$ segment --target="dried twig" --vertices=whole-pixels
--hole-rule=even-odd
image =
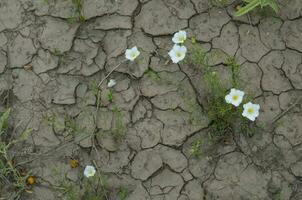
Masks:
[[[126,61],[128,61],[126,59],[124,60],[114,67],[103,79],[99,82],[98,86],[99,88],[102,84],[114,71],[118,69],[121,65],[122,64]]]
[[[272,124],[276,123],[276,122],[291,110],[298,104],[301,102],[302,98],[302,97],[299,97],[294,103],[281,113],[272,120]]]

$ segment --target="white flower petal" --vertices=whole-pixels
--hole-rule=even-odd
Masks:
[[[225,100],[227,103],[231,103],[231,96],[229,94],[225,96]]]
[[[126,59],[131,60],[129,61],[134,61],[140,54],[140,53],[135,45],[134,47],[130,49],[126,49],[125,54]]]
[[[107,87],[111,88],[112,87],[116,85],[116,81],[114,79],[110,79],[107,85]]]
[[[251,121],[255,121],[255,119],[259,116],[259,112],[260,106],[259,104],[253,104],[250,102],[247,103],[243,105],[244,110],[242,114],[242,116],[243,116],[251,120]]]
[[[241,104],[242,100],[243,100],[244,92],[233,88],[229,91],[231,92],[227,95],[225,97],[226,102],[233,105],[237,107]]]
[[[172,41],[176,44],[184,43],[187,38],[187,35],[185,31],[180,31],[176,32],[173,36]]]
[[[94,167],[95,166],[87,165],[84,170],[84,174],[87,178],[91,177],[95,175],[96,171]]]
[[[177,63],[185,58],[185,57],[187,50],[185,46],[180,46],[175,44],[171,50],[168,52],[170,53],[168,53],[173,63]]]

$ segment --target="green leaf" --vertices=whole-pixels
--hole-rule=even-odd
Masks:
[[[259,0],[254,0],[252,1],[245,6],[239,9],[234,15],[234,16],[238,17],[243,15],[249,12],[255,8],[256,7],[260,5],[261,1]]]
[[[4,132],[4,130],[7,125],[8,120],[10,113],[11,110],[9,109],[3,113],[0,118],[0,137]]]
[[[277,13],[279,9],[279,8],[276,2],[275,1],[271,1],[269,4],[270,7]]]
[[[33,130],[30,128],[27,129],[19,136],[18,141],[23,141],[27,139]]]
[[[14,140],[9,143],[9,147],[19,142],[21,142],[25,140],[29,137],[29,134],[31,134],[32,130],[33,129],[29,128],[27,129],[23,132],[21,134],[18,138]]]

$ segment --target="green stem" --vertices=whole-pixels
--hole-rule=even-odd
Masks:
[[[255,8],[256,7],[260,5],[261,1],[259,0],[254,0],[252,1],[245,6],[239,9],[234,15],[235,17],[239,17],[249,12]]]

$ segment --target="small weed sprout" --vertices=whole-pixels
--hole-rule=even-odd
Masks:
[[[111,104],[113,101],[113,93],[110,89],[107,94],[107,99]]]
[[[191,148],[190,146],[189,152],[190,156],[195,157],[200,157],[201,155],[201,151],[200,149],[202,144],[202,140],[201,139],[198,139],[194,140],[191,144]]]
[[[55,132],[65,137],[75,137],[81,135],[85,135],[86,133],[85,128],[82,128],[76,121],[73,117],[66,115],[64,115],[64,117],[63,121],[59,121],[58,116],[56,113],[50,113],[46,115],[45,115],[43,119],[44,123],[53,128],[55,130],[60,132]]]
[[[80,133],[82,133],[84,130],[77,124],[75,119],[69,116],[65,116],[65,133],[66,131],[65,135],[67,136],[70,135],[75,136]]]
[[[55,48],[56,49],[52,49],[54,50],[52,51],[55,56],[62,57],[64,55],[59,49]]]
[[[101,103],[101,91],[99,90],[98,83],[95,81],[93,81],[89,86],[89,88],[92,92],[96,98],[96,106],[99,107]]]
[[[120,200],[125,200],[129,195],[129,191],[126,187],[122,187],[119,189],[118,196]]]
[[[81,22],[85,21],[85,17],[84,17],[82,9],[83,5],[83,4],[82,0],[71,0],[73,5],[74,5],[75,9],[75,15],[69,18],[69,22],[73,23],[76,22]]]
[[[160,77],[157,72],[153,71],[152,69],[148,69],[147,73],[146,71],[147,76],[155,81],[160,81],[161,78]]]

